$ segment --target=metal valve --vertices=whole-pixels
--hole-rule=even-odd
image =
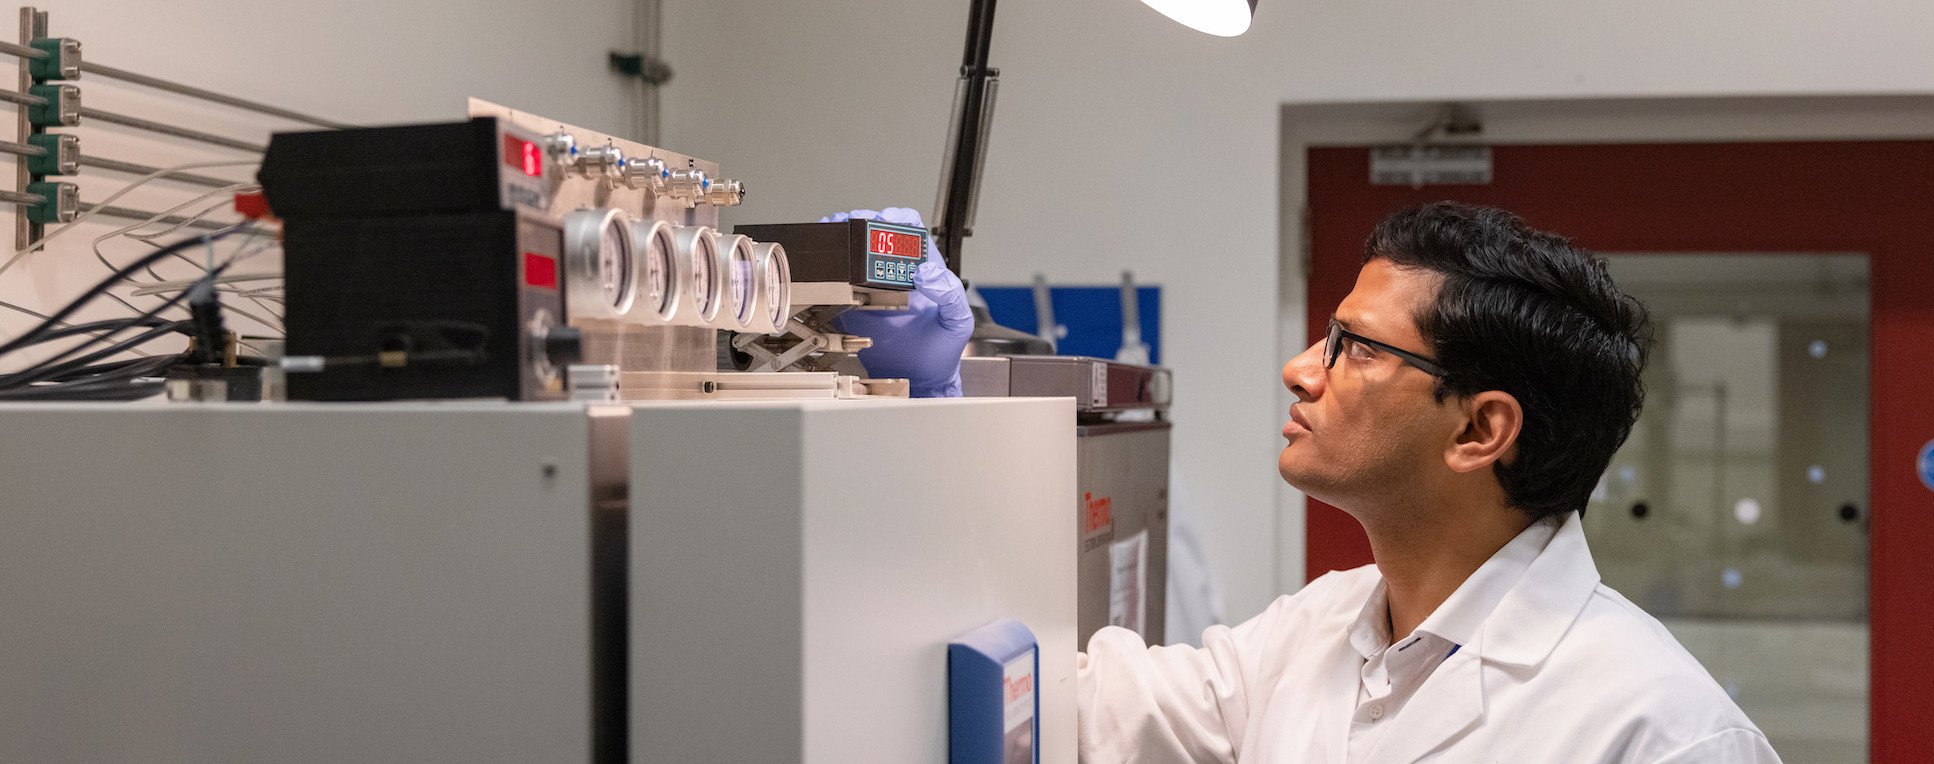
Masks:
[[[690,204],[702,199],[710,182],[703,170],[693,169],[672,170],[666,178],[666,194],[673,198],[683,200]]]
[[[622,181],[626,187],[634,189],[643,189],[655,195],[666,193],[668,171],[662,160],[654,158],[634,159],[625,160],[621,174]]]
[[[704,201],[714,206],[734,206],[741,203],[744,195],[744,188],[742,183],[735,179],[713,180],[706,189],[704,195]]]
[[[566,170],[572,169],[575,165],[577,152],[575,139],[573,135],[567,132],[560,131],[544,137],[543,144],[547,155],[553,165]]]
[[[602,178],[616,182],[622,178],[625,161],[622,150],[613,145],[607,144],[602,146],[594,146],[580,149],[577,154],[575,168],[578,173],[588,178]]]

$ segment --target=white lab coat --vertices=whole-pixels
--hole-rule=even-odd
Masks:
[[[1577,516],[1571,515],[1488,617],[1476,638],[1445,660],[1402,707],[1366,760],[1371,762],[1672,763],[1779,762],[1763,735],[1658,621],[1600,582]],[[1364,659],[1349,643],[1349,630],[1382,577],[1373,565],[1323,576],[1238,627],[1212,626],[1203,636],[1204,647],[1145,647],[1134,633],[1112,627],[1096,633],[1077,665],[1081,756],[1084,762],[1243,762],[1343,764]]]

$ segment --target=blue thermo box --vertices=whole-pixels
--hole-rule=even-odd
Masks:
[[[1039,659],[1036,639],[1029,629],[1013,619],[1000,619],[964,635],[948,645],[949,726],[950,764],[1039,764]]]

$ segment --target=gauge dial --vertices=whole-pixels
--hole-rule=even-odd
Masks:
[[[606,304],[615,312],[622,313],[630,300],[632,292],[634,259],[630,240],[625,230],[626,226],[614,216],[606,226],[600,244],[598,273],[601,290]]]
[[[695,240],[696,245],[692,249],[692,265],[694,300],[701,319],[708,321],[716,315],[717,307],[714,303],[716,292],[716,277],[714,273],[714,264],[713,247],[710,242],[710,237],[701,233]]]
[[[740,235],[726,235],[719,238],[720,257],[727,273],[727,301],[731,320],[739,328],[745,328],[752,322],[755,306],[755,273],[750,239]]]
[[[566,306],[571,320],[586,319],[622,319],[630,309],[636,294],[636,262],[629,218],[618,209],[579,209],[565,216]]]
[[[788,306],[782,294],[786,276],[783,271],[781,261],[776,257],[768,257],[765,262],[764,274],[765,294],[765,303],[767,307],[767,320],[774,325],[782,324],[786,317],[783,314]]]
[[[654,223],[647,230],[644,258],[645,272],[641,287],[645,295],[645,303],[658,319],[669,319],[675,311],[678,292],[674,278],[676,268],[674,260],[675,248],[670,230],[661,223]]]

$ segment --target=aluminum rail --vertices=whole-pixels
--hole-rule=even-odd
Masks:
[[[182,216],[164,215],[135,209],[82,202],[77,207],[82,212],[90,212],[99,215],[138,220],[150,220],[157,223],[182,224],[186,227],[208,230],[221,230],[234,224],[202,220],[196,220]]]
[[[256,153],[265,153],[267,147],[196,130],[82,106],[79,111],[82,120],[91,119],[198,141],[218,146]]]
[[[78,158],[78,162],[81,166],[96,167],[106,170],[144,176],[160,172],[161,168],[91,156],[83,155]],[[232,186],[247,181],[232,181],[214,177],[183,172],[178,172],[158,176],[163,180],[170,180],[216,188]],[[0,142],[0,152],[12,152],[5,142]],[[24,148],[35,149],[39,147],[28,146]]]
[[[319,126],[338,129],[351,128],[356,126],[218,93],[84,60],[80,64],[80,71],[175,93],[250,111]]]
[[[162,168],[92,156],[82,156],[77,158],[78,165],[96,167],[106,170],[144,176],[159,172]],[[226,187],[242,182],[183,172],[175,172],[157,178],[211,187]],[[0,153],[31,157],[46,155],[46,150],[39,146],[0,140]]]
[[[79,66],[82,72],[193,97],[212,102],[314,125],[340,129],[355,126],[203,89],[89,61],[83,60]],[[0,52],[30,59],[45,59],[48,54],[42,50],[12,43],[0,42]]]
[[[30,94],[6,90],[0,90],[0,101],[30,106],[41,106],[46,104],[47,100],[43,97]]]

